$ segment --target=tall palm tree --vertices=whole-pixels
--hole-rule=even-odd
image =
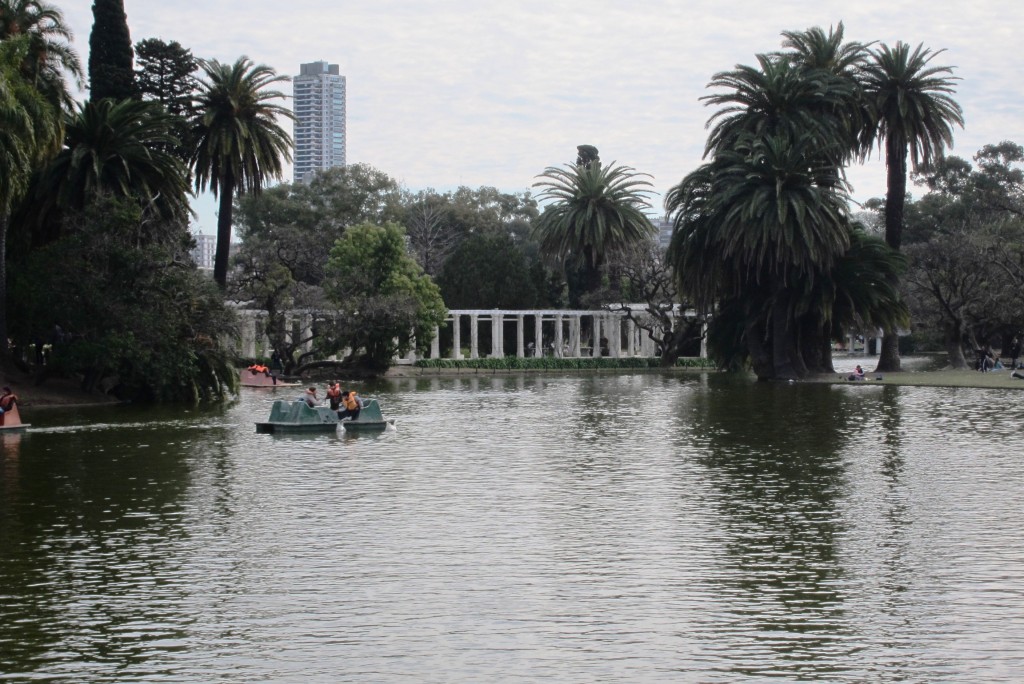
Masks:
[[[177,142],[172,133],[175,119],[156,103],[131,100],[102,99],[83,103],[67,117],[64,147],[42,173],[37,190],[38,203],[46,208],[57,206],[67,209],[81,210],[97,195],[136,198],[157,217],[168,220],[182,220],[188,217],[189,173],[182,162],[170,151]]]
[[[7,352],[6,279],[7,234],[12,209],[22,198],[27,190],[31,174],[59,145],[62,130],[60,110],[54,107],[24,76],[22,68],[30,46],[29,36],[20,35],[0,40],[0,355]]]
[[[543,179],[533,185],[543,189],[536,199],[551,202],[535,223],[534,232],[539,239],[541,250],[548,256],[564,262],[576,261],[584,267],[587,291],[599,289],[602,267],[609,254],[631,244],[638,243],[652,236],[656,231],[643,210],[651,207],[648,201],[650,182],[643,178],[648,176],[626,166],[616,166],[614,162],[602,167],[599,163],[550,167],[537,177]]]
[[[833,130],[844,135],[843,146],[847,159],[860,151],[860,135],[865,126],[871,119],[861,87],[861,75],[870,56],[870,45],[857,42],[844,42],[845,28],[842,22],[827,31],[819,27],[812,27],[803,31],[783,31],[783,51],[780,55],[801,70],[803,78],[830,94],[811,105],[815,116],[828,117],[833,123]]]
[[[952,96],[957,78],[951,76],[953,68],[946,66],[931,66],[931,61],[944,51],[933,52],[919,44],[913,51],[907,43],[898,42],[894,48],[884,45],[874,51],[872,58],[864,68],[863,83],[872,118],[863,134],[862,149],[866,154],[876,143],[880,149],[884,146],[887,171],[887,185],[885,211],[885,235],[887,244],[898,251],[901,245],[908,170],[908,156],[914,171],[925,170],[942,157],[947,146],[952,146],[953,125],[963,126],[963,111]],[[885,330],[878,371],[897,371],[900,367],[897,338],[894,330]]]
[[[670,252],[682,290],[695,296],[702,307],[721,297],[734,302],[752,295],[763,304],[763,310],[746,312],[746,341],[759,377],[791,378],[806,374],[798,343],[801,293],[830,271],[849,246],[846,185],[837,180],[833,166],[820,154],[817,135],[808,133],[794,140],[783,134],[763,138],[755,134],[738,136],[730,148],[718,151],[714,160],[687,176],[666,197],[666,208],[677,217]]]
[[[196,103],[197,114],[192,127],[192,136],[195,146],[192,162],[195,174],[195,188],[203,192],[208,186],[219,199],[218,231],[213,277],[222,288],[226,286],[227,269],[232,227],[232,202],[236,192],[258,194],[271,178],[281,178],[284,162],[291,159],[292,138],[275,122],[278,116],[292,118],[291,112],[272,101],[286,96],[277,90],[266,90],[268,86],[289,80],[287,76],[280,76],[269,66],[255,65],[244,55],[231,65],[214,60],[200,62],[206,78],[200,80],[200,93]]]
[[[66,108],[71,106],[72,99],[65,76],[70,76],[74,84],[80,88],[84,85],[84,74],[80,59],[71,46],[73,34],[66,24],[62,12],[56,7],[40,0],[0,0],[0,41],[23,35],[28,36],[28,47],[20,68],[33,86],[54,102]]]
[[[70,106],[72,101],[65,74],[81,87],[83,73],[80,61],[70,44],[72,36],[59,9],[39,0],[0,0],[0,352],[7,353],[6,276],[7,233],[12,208],[26,192],[30,173],[59,149],[63,122],[61,110]]]
[[[710,117],[708,124],[711,128],[705,151],[706,155],[731,147],[738,137],[745,135],[798,137],[812,135],[825,147],[834,152],[843,152],[833,144],[842,137],[843,122],[841,116],[836,116],[848,99],[847,85],[835,79],[809,78],[806,70],[783,55],[757,55],[758,67],[738,65],[731,71],[716,73],[707,87],[725,90],[700,98],[708,104],[722,107]],[[835,159],[836,167],[843,160]]]

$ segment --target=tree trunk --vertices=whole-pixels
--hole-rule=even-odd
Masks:
[[[769,350],[764,343],[765,328],[762,319],[750,317],[746,320],[744,334],[753,369],[759,380],[766,380],[771,379],[773,372],[772,358]]]
[[[907,179],[907,143],[901,136],[891,133],[886,141],[887,187],[885,213],[885,237],[887,245],[899,252],[901,246]],[[898,372],[901,368],[897,330],[885,330],[876,372]]]
[[[948,362],[951,367],[955,369],[966,369],[970,367],[963,353],[963,337],[961,325],[958,323],[947,327],[944,337],[944,345],[946,349]]]
[[[899,372],[901,369],[901,364],[898,347],[899,341],[896,331],[884,331],[878,363],[874,372]]]
[[[220,189],[217,238],[214,266],[214,279],[221,289],[226,289],[226,281],[232,231],[232,207],[234,188],[234,179],[229,173],[221,180]]]
[[[831,354],[830,325],[826,323],[822,324],[819,320],[813,317],[804,317],[808,318],[802,327],[801,340],[801,349],[805,366],[808,372],[813,374],[834,373]]]
[[[796,323],[789,319],[789,294],[784,292],[778,292],[771,309],[772,353],[773,377],[777,379],[789,380],[799,378],[799,373],[793,362],[793,357],[796,350]]]

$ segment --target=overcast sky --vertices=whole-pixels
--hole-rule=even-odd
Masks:
[[[655,212],[660,213],[664,192],[701,163],[709,110],[699,101],[713,73],[755,61],[755,54],[779,49],[782,31],[845,23],[847,40],[920,43],[934,50],[946,49],[932,64],[955,66],[966,126],[957,132],[952,153],[969,159],[982,145],[1008,140],[1024,144],[1024,68],[1019,31],[1024,25],[1024,4],[994,0],[954,1],[844,0],[792,1],[624,0],[378,0],[346,3],[333,0],[168,2],[164,0],[124,0],[132,41],[154,37],[181,43],[199,57],[231,62],[243,54],[284,74],[297,75],[301,63],[322,60],[338,64],[347,79],[347,161],[372,164],[412,189],[494,186],[507,191],[527,190],[545,167],[574,161],[578,144],[596,145],[604,162],[616,161],[653,175]],[[849,171],[854,198],[860,201],[885,194],[884,164],[875,161]],[[65,13],[83,62],[87,59],[92,3],[53,0]],[[203,232],[215,233],[215,204],[207,197],[195,202]]]

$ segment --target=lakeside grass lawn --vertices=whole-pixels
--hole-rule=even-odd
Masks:
[[[890,385],[939,387],[957,387],[1015,389],[1024,389],[1024,379],[1010,377],[1013,371],[1009,369],[985,372],[970,370],[941,369],[918,371],[909,370],[896,373],[882,373],[882,380],[874,379],[880,374],[868,372],[866,381],[851,381],[847,379],[849,372],[818,376],[817,381],[841,384]],[[1024,371],[1018,371],[1019,374],[1024,374]]]

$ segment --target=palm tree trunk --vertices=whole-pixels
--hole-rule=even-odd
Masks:
[[[220,187],[217,239],[214,266],[214,279],[223,291],[226,287],[226,281],[232,229],[232,207],[234,188],[234,178],[228,173],[222,180]]]
[[[771,379],[773,372],[771,353],[764,345],[764,338],[765,332],[763,320],[759,317],[753,316],[748,316],[744,325],[744,335],[751,360],[752,369],[759,380],[766,380]]]
[[[789,295],[784,291],[779,291],[776,295],[771,311],[773,378],[787,380],[799,378],[798,372],[793,363],[793,355],[796,350],[796,327],[795,322],[789,319]]]
[[[885,233],[886,243],[898,252],[901,247],[907,179],[907,143],[899,136],[890,134],[886,141],[887,187],[885,213]],[[875,372],[898,372],[901,368],[897,330],[885,330]]]

